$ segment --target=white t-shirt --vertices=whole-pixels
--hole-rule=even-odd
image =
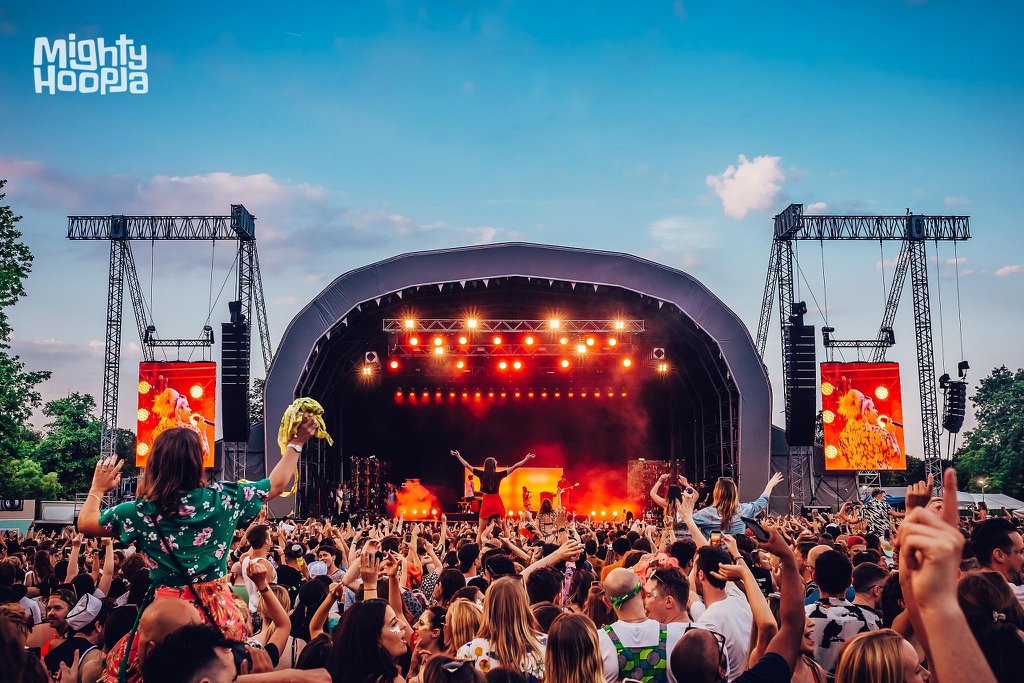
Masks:
[[[489,671],[506,665],[494,658],[488,639],[483,638],[477,638],[458,648],[457,659],[473,660],[475,666],[481,673],[485,674]],[[538,634],[539,655],[529,657],[519,664],[523,672],[532,675],[539,680],[543,680],[545,672],[544,667],[544,662],[547,639],[545,634]]]
[[[40,605],[35,601],[27,597],[24,597],[19,600],[19,605],[25,610],[26,614],[32,618],[33,625],[37,625],[42,623],[42,611]]]
[[[730,680],[740,675],[746,668],[746,662],[750,648],[750,639],[753,626],[753,618],[750,606],[741,590],[730,582],[726,588],[727,597],[706,607],[698,623],[704,627],[722,634],[725,638],[730,674]]]
[[[661,625],[657,620],[649,619],[642,622],[631,622],[617,621],[610,625],[624,648],[653,647],[659,645]],[[611,683],[620,680],[619,660],[613,641],[603,628],[598,628],[598,637],[606,682]],[[669,664],[672,651],[688,624],[680,622],[667,624],[666,655],[667,680],[671,683],[676,683]]]
[[[268,569],[267,580],[268,584],[276,583],[277,579],[276,569],[271,561],[265,557],[244,557],[241,563],[242,576],[248,595],[248,599],[250,612],[254,612],[258,611],[259,601],[259,593],[255,583],[248,577],[248,567],[250,562],[257,561],[265,562]]]

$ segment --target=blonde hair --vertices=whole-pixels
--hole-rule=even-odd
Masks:
[[[530,609],[528,597],[522,581],[509,577],[504,577],[491,584],[485,595],[482,620],[477,636],[486,639],[495,658],[503,667],[523,671],[531,658],[538,664],[543,660],[541,646],[537,634],[539,627]]]
[[[545,683],[604,683],[604,669],[595,625],[586,615],[567,613],[557,617],[552,623],[548,631],[548,640],[545,655]]]
[[[875,631],[862,633],[848,640],[842,652],[836,668],[835,683],[902,683],[904,679],[903,663],[900,650],[903,637],[893,629],[883,629]]]
[[[268,618],[268,609],[264,595],[260,593],[258,607],[259,613],[263,619],[264,626],[263,630],[264,642],[270,642],[276,630],[276,625]],[[283,586],[276,584],[271,584],[269,587],[287,614],[291,609],[291,599],[287,589]]]
[[[451,603],[447,609],[444,630],[445,641],[448,645],[449,651],[453,656],[461,646],[470,642],[476,635],[479,629],[482,618],[482,612],[476,603],[464,598],[459,598]]]
[[[719,478],[714,488],[712,505],[719,513],[721,520],[720,525],[722,530],[728,530],[731,526],[733,518],[736,515],[738,507],[738,494],[736,485],[732,479]]]

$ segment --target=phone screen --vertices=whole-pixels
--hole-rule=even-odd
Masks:
[[[710,538],[710,544],[714,546],[720,545],[722,536],[722,531],[712,531]]]

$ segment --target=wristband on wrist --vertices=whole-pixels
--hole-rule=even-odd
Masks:
[[[298,444],[293,443],[289,443],[286,447],[294,450],[298,453],[301,454],[302,450],[302,446]]]

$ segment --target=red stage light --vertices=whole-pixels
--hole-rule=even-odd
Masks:
[[[445,349],[441,346],[436,346],[434,349],[434,354],[437,355],[444,355]]]
[[[546,399],[548,394],[547,393],[546,391],[545,391],[541,393],[541,397]]]
[[[506,370],[508,366],[508,365],[506,361],[500,361],[497,367],[501,370]]]
[[[425,400],[429,400],[429,396],[430,396],[429,392],[425,391],[423,392],[422,393],[422,398]]]
[[[454,398],[456,397],[456,393],[454,391],[449,393],[449,398],[455,399]]]
[[[595,391],[594,396],[596,398],[600,398],[602,395],[600,391]]]
[[[521,393],[518,391],[517,390],[514,394],[515,399],[516,398],[520,398],[521,397]]]
[[[414,336],[415,337],[410,337],[409,341],[409,345],[413,346],[417,346],[419,344],[419,340],[418,338]]]
[[[557,392],[557,390],[554,394],[554,398],[560,398],[560,392]]]
[[[589,348],[590,347],[594,346],[596,342],[594,338],[590,337],[589,336],[586,340],[586,344]]]
[[[517,360],[513,362],[513,369],[518,370],[522,369],[522,362]]]
[[[570,364],[569,360],[565,359],[564,359],[560,361],[560,366],[563,368],[567,368],[571,365]]]
[[[394,360],[390,361],[389,366],[392,370],[395,370],[399,368],[399,363],[397,360]]]
[[[403,392],[401,390],[397,390],[396,392],[396,396],[397,398],[401,398],[403,396]]]
[[[474,395],[475,399],[479,399],[482,397],[482,393],[480,391],[476,391]]]
[[[473,318],[469,318],[471,319],[467,319],[466,324],[467,328],[474,329],[477,327],[477,323],[478,323],[477,319]]]
[[[528,398],[534,398],[534,393],[535,392],[531,391],[527,393]]]
[[[503,399],[507,397],[507,393],[504,391],[503,390],[500,394],[500,398],[504,398]]]
[[[560,341],[560,344],[564,346],[568,344],[569,341],[567,337],[561,337],[559,341]]]
[[[461,335],[458,339],[458,343],[461,345],[465,345],[469,342],[468,341],[467,337]]]
[[[587,396],[587,392],[583,391],[585,392],[581,392],[581,396],[582,398],[586,398]]]
[[[495,394],[493,391],[489,391],[488,394],[488,398],[494,399]]]
[[[415,325],[415,321],[411,319],[408,319],[404,320],[404,325],[406,329],[414,329]]]
[[[560,326],[560,320],[556,319],[552,319],[549,321],[549,325],[551,329],[558,329]]]
[[[621,397],[625,397],[627,396],[627,392],[623,391],[620,395]]]
[[[456,364],[456,368],[461,370],[465,368],[465,361],[461,360],[458,360]]]
[[[623,367],[627,368],[631,368],[632,363],[631,359],[627,358],[624,358],[622,362]]]
[[[434,345],[439,347],[442,346],[443,342],[443,338],[439,337],[435,337],[433,340]]]
[[[433,516],[437,516],[438,512],[439,511],[435,508],[432,508],[430,512],[431,515]]]
[[[462,398],[465,399],[469,398],[468,397],[468,392],[463,392],[462,394]]]
[[[583,344],[578,344],[576,347],[576,351],[578,354],[582,354],[586,353],[587,349],[587,347]]]
[[[574,392],[573,391],[569,391],[568,393],[568,397],[571,398],[575,397],[574,396]]]
[[[441,400],[442,396],[442,393],[439,391],[438,390],[435,394],[435,399],[437,400]]]
[[[608,346],[614,347],[617,343],[617,340],[613,337],[609,338],[607,342]]]
[[[534,337],[530,336],[527,336],[524,340],[524,344],[528,346],[532,346],[535,342]]]
[[[492,338],[492,343],[496,346],[501,345],[502,343],[502,339],[500,336],[496,336]]]

